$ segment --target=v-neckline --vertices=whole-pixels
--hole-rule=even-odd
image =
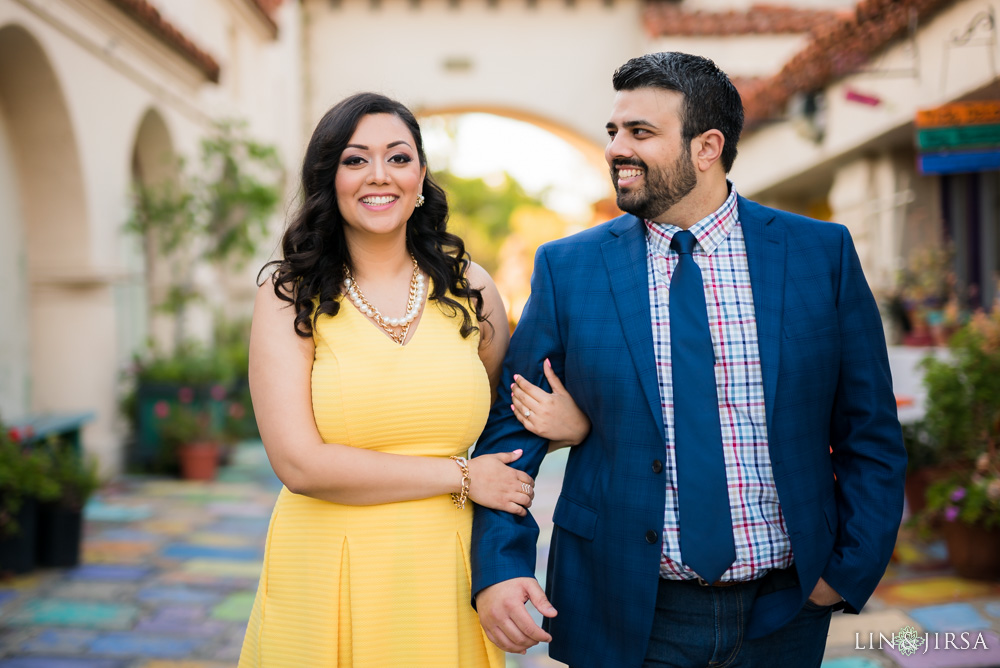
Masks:
[[[400,349],[407,348],[414,340],[418,332],[418,330],[429,304],[432,282],[428,275],[427,280],[428,286],[425,293],[423,303],[416,319],[411,323],[410,328],[407,333],[407,339],[401,344],[393,340],[373,319],[362,313],[355,303],[345,295],[345,301],[350,304],[353,311],[364,321],[381,335],[381,338],[388,342],[393,346]]]

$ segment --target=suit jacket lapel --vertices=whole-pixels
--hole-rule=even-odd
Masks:
[[[611,230],[612,237],[602,244],[603,257],[609,274],[612,294],[627,345],[638,375],[639,382],[661,434],[665,434],[657,371],[654,356],[650,313],[646,239],[644,225],[641,220],[632,215],[625,215],[612,222]]]
[[[773,411],[780,364],[786,247],[784,230],[772,223],[774,216],[770,210],[740,196],[738,202],[740,222],[744,235],[754,302],[759,351],[761,363],[768,434],[771,433]]]

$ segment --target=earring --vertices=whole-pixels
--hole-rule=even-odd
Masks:
[[[425,198],[423,194],[418,194],[416,198],[415,207],[418,208],[422,206],[425,202]]]

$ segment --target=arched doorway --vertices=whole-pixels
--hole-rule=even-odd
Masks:
[[[539,245],[597,224],[618,214],[604,156],[604,147],[558,122],[529,112],[488,106],[418,109],[429,164],[450,197],[450,229],[464,239],[466,251],[493,276],[513,325],[518,320],[529,293],[533,258]]]
[[[565,142],[579,153],[587,163],[601,172],[607,169],[604,157],[604,146],[597,144],[591,137],[585,136],[557,121],[533,112],[514,108],[491,105],[485,106],[472,106],[465,105],[422,108],[414,111],[421,119],[429,117],[453,117],[468,114],[485,114],[529,124],[551,134]]]
[[[0,346],[0,410],[14,419],[28,412],[50,412],[86,408],[85,401],[95,391],[86,369],[81,369],[78,360],[92,356],[91,343],[76,318],[94,318],[86,312],[94,307],[94,277],[90,267],[88,213],[75,135],[60,82],[39,42],[25,29],[14,24],[0,27],[0,212],[0,263],[5,289],[0,292],[0,312],[11,316]]]
[[[133,234],[127,236],[122,259],[130,277],[121,287],[121,298],[124,303],[121,312],[121,350],[137,351],[150,339],[157,347],[162,347],[172,340],[171,318],[156,312],[153,307],[164,300],[170,285],[169,267],[157,261],[160,251],[151,235],[141,238]],[[133,198],[143,189],[156,189],[176,177],[178,164],[169,130],[161,114],[156,109],[149,109],[144,114],[137,129],[133,146],[131,172],[133,187]]]

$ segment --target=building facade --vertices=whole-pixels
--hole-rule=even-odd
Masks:
[[[123,232],[134,184],[154,184],[172,176],[172,157],[194,158],[216,119],[243,119],[254,138],[277,147],[287,171],[286,202],[272,223],[275,240],[296,197],[297,166],[314,123],[336,101],[358,90],[376,90],[397,97],[421,115],[483,111],[528,121],[567,139],[602,169],[613,69],[632,56],[659,50],[684,50],[713,58],[735,81],[745,100],[748,121],[732,176],[741,193],[769,204],[849,225],[870,282],[880,296],[894,290],[898,270],[917,249],[953,243],[956,280],[969,305],[988,305],[997,299],[998,243],[998,170],[983,166],[961,173],[923,173],[916,140],[918,112],[955,102],[998,100],[996,14],[990,0],[793,0],[765,6],[742,0],[0,0],[0,276],[0,416],[8,420],[30,415],[92,410],[97,418],[84,430],[85,444],[109,472],[121,468],[124,425],[118,414],[121,372],[149,340],[165,342],[170,323],[150,308],[166,290],[170,277],[158,275],[140,240]],[[248,310],[258,263],[239,275],[197,274],[206,286],[225,281],[238,297],[227,308]],[[191,331],[205,338],[213,327],[210,307],[192,317]]]

